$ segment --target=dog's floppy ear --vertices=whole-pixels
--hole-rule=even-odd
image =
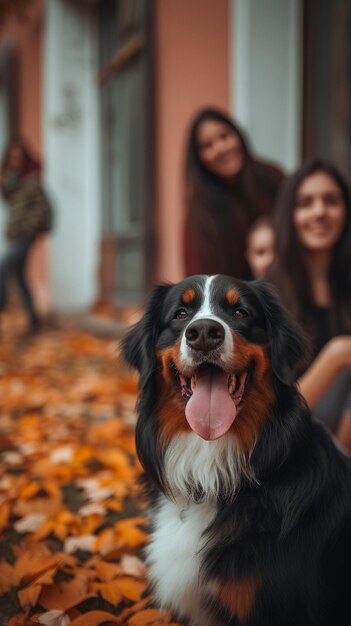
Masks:
[[[148,303],[144,314],[140,321],[136,323],[122,340],[121,344],[123,356],[127,363],[139,371],[140,375],[140,380],[139,384],[140,388],[144,387],[149,377],[155,370],[156,364],[155,348],[159,333],[163,300],[171,285],[159,285],[154,290]]]
[[[273,372],[278,379],[283,383],[287,385],[291,385],[295,382],[299,369],[304,362],[308,351],[308,340],[303,334],[302,330],[293,321],[286,310],[281,303],[277,294],[272,286],[266,282],[259,280],[251,283],[263,309],[265,314],[267,330],[270,344],[271,360]]]

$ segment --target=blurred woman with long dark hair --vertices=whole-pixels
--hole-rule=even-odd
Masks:
[[[306,163],[283,184],[278,200],[275,217],[275,261],[267,277],[275,286],[286,307],[311,340],[311,355],[309,365],[299,379],[300,390],[316,416],[334,432],[343,444],[351,449],[351,199],[349,187],[342,175],[332,163],[315,159]]]
[[[243,133],[229,117],[217,109],[208,108],[200,112],[192,122],[188,137],[185,173],[186,195],[186,218],[184,240],[185,271],[187,275],[199,273],[212,274],[221,273],[241,278],[249,278],[250,274],[245,255],[246,236],[251,225],[257,218],[271,214],[279,185],[283,177],[282,169],[255,158]]]

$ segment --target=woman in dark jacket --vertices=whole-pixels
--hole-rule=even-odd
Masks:
[[[304,164],[290,177],[286,180],[280,191],[275,216],[275,260],[267,276],[274,285],[289,312],[304,330],[311,341],[311,353],[307,368],[301,372],[298,381],[300,390],[316,417],[334,433],[343,445],[351,450],[351,198],[348,184],[334,165],[323,160],[315,159]]]
[[[29,320],[31,332],[37,330],[39,326],[39,320],[25,273],[28,254],[37,236],[41,233],[50,229],[51,223],[51,209],[46,196],[40,184],[40,165],[31,155],[28,149],[22,141],[12,141],[8,147],[4,156],[0,173],[0,186],[8,211],[6,230],[7,247],[0,261],[0,312],[5,309],[6,303],[8,279],[12,277],[18,285]]]
[[[253,222],[258,218],[272,213],[277,191],[283,176],[280,168],[254,158],[249,148],[247,139],[230,118],[217,109],[204,109],[195,118],[189,131],[186,161],[186,216],[184,242],[185,269],[187,275],[200,273],[211,274],[221,273],[241,278],[250,278],[249,268],[245,257],[245,246],[247,233]]]

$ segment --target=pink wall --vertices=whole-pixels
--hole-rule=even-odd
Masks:
[[[220,106],[228,111],[229,105],[229,0],[155,0],[155,43],[156,83],[155,104],[156,162],[155,173],[158,247],[157,280],[167,280],[176,281],[184,276],[182,253],[182,235],[184,214],[183,199],[183,164],[186,132],[190,119],[199,108],[210,105]]]
[[[2,33],[2,38],[11,37],[15,40],[17,49],[19,69],[19,77],[18,92],[19,96],[18,109],[18,131],[29,143],[36,155],[40,156],[42,152],[42,54],[43,32],[43,0],[33,0],[27,11],[26,16],[20,20],[13,18],[9,19]]]
[[[1,34],[1,38],[11,37],[15,40],[18,57],[18,134],[27,141],[35,156],[42,159],[43,157],[42,116],[42,77],[44,10],[44,0],[33,0],[27,11],[26,16],[21,20],[10,18]],[[43,236],[37,240],[29,258],[28,271],[38,309],[45,314],[49,308],[48,297],[48,263],[47,238]]]

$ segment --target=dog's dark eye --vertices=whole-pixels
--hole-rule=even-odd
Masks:
[[[248,312],[242,308],[239,307],[234,309],[233,316],[237,319],[242,319],[248,317]]]
[[[181,308],[182,309],[178,309],[175,313],[174,318],[177,319],[183,320],[188,318],[188,313],[185,309]]]

